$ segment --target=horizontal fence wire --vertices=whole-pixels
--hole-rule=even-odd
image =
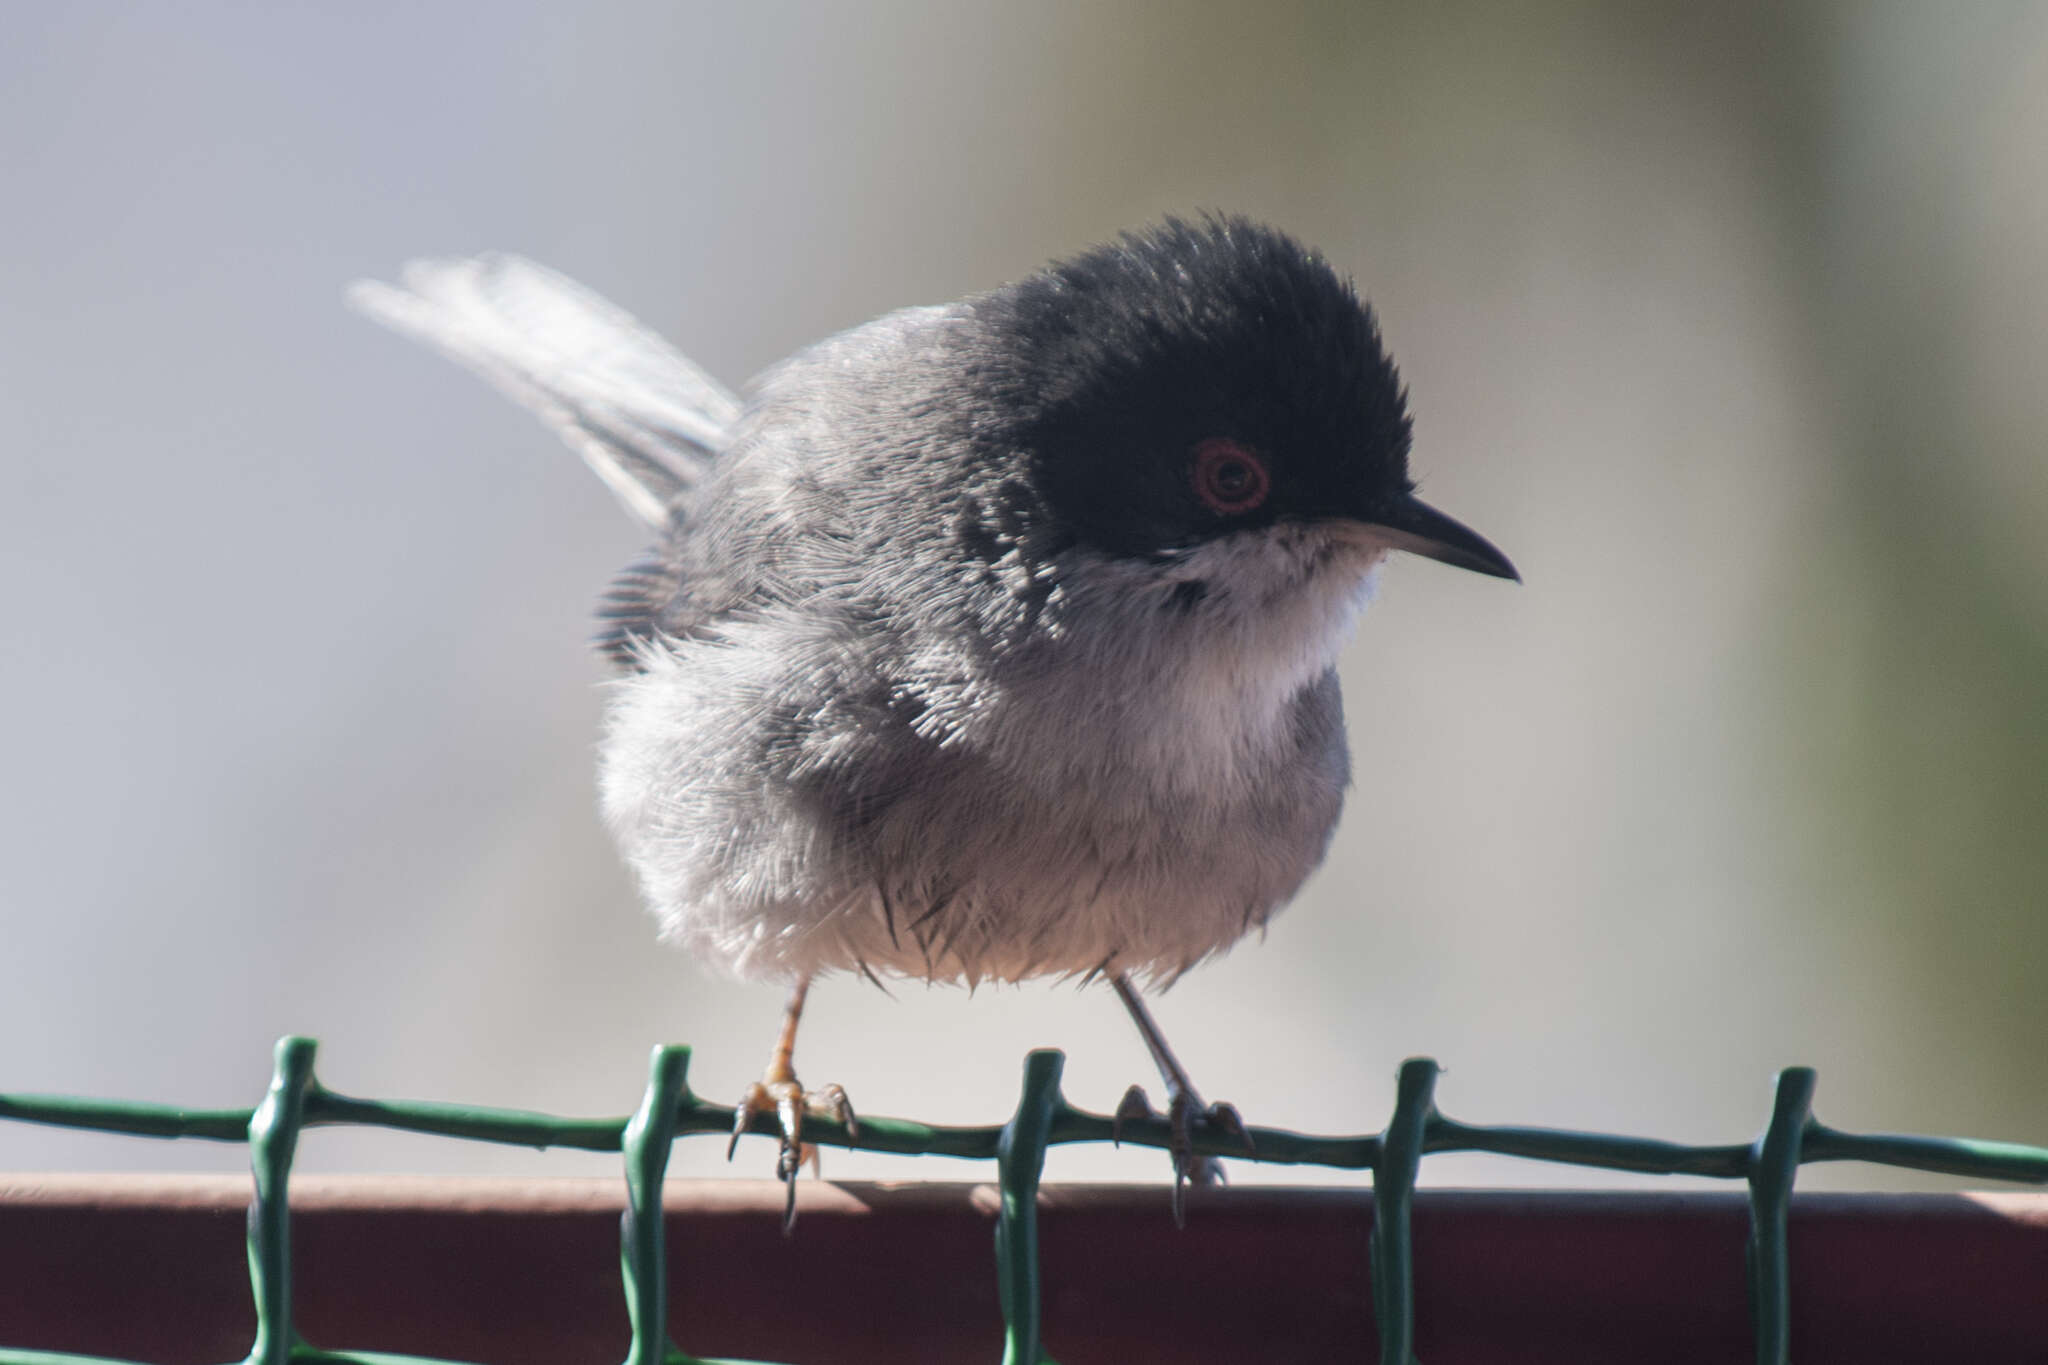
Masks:
[[[315,1349],[293,1327],[289,1187],[299,1136],[308,1127],[363,1125],[502,1144],[622,1153],[628,1196],[620,1250],[632,1344],[624,1365],[751,1365],[692,1357],[675,1345],[667,1318],[663,1191],[672,1144],[687,1135],[732,1133],[735,1108],[696,1097],[687,1084],[688,1047],[660,1046],[651,1053],[648,1084],[633,1115],[617,1119],[580,1119],[451,1104],[357,1099],[327,1089],[314,1076],[315,1041],[291,1036],[278,1042],[269,1090],[255,1109],[187,1110],[170,1106],[0,1093],[0,1118],[147,1137],[247,1142],[256,1186],[248,1224],[248,1256],[257,1325],[246,1365],[447,1365],[421,1357]],[[1237,1136],[1196,1133],[1196,1152],[1273,1164],[1371,1171],[1375,1193],[1369,1263],[1381,1365],[1409,1365],[1414,1359],[1412,1201],[1422,1158],[1442,1152],[1482,1152],[1575,1166],[1746,1181],[1751,1216],[1745,1260],[1758,1363],[1786,1365],[1790,1333],[1787,1215],[1796,1172],[1803,1163],[1847,1160],[2003,1181],[2048,1184],[2048,1148],[1953,1138],[1841,1132],[1812,1117],[1815,1072],[1798,1066],[1779,1073],[1768,1125],[1754,1143],[1707,1146],[1533,1127],[1469,1125],[1446,1117],[1435,1107],[1436,1062],[1418,1057],[1401,1065],[1393,1113],[1381,1134],[1330,1138],[1251,1126],[1253,1157]],[[806,1117],[806,1141],[863,1150],[996,1161],[1000,1201],[995,1242],[1005,1365],[1051,1365],[1041,1341],[1036,1200],[1047,1148],[1057,1144],[1117,1141],[1165,1149],[1172,1137],[1164,1118],[1117,1120],[1073,1107],[1060,1092],[1064,1053],[1042,1049],[1027,1055],[1017,1110],[1005,1124],[979,1127],[930,1125],[902,1119],[862,1117],[857,1138],[832,1118]],[[0,1365],[138,1365],[133,1362],[0,1347]]]

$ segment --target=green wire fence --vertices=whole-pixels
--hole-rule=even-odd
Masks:
[[[585,1120],[437,1103],[364,1100],[329,1091],[313,1075],[314,1041],[289,1036],[278,1043],[270,1089],[256,1109],[203,1110],[47,1096],[0,1095],[0,1118],[153,1137],[248,1142],[256,1187],[248,1225],[248,1255],[257,1331],[245,1365],[408,1365],[424,1357],[316,1350],[294,1332],[288,1188],[299,1136],[306,1127],[360,1124],[512,1145],[622,1152],[628,1192],[621,1256],[632,1342],[624,1365],[747,1365],[692,1357],[673,1344],[667,1316],[662,1192],[672,1145],[685,1134],[730,1134],[735,1110],[699,1098],[687,1087],[688,1048],[656,1047],[640,1106],[625,1119]],[[1409,1365],[1415,1356],[1410,1212],[1421,1158],[1437,1152],[1485,1152],[1578,1166],[1747,1181],[1750,1223],[1746,1260],[1757,1360],[1763,1365],[1785,1365],[1791,1325],[1786,1215],[1798,1166],[1808,1162],[1852,1160],[1989,1179],[2048,1184],[2048,1148],[1960,1139],[1842,1133],[1812,1117],[1815,1072],[1799,1066],[1779,1073],[1769,1124],[1754,1143],[1707,1146],[1528,1127],[1470,1125],[1445,1117],[1435,1106],[1436,1062],[1411,1058],[1399,1071],[1396,1105],[1381,1134],[1329,1138],[1252,1127],[1257,1162],[1371,1170],[1375,1193],[1369,1264],[1382,1365]],[[1046,1151],[1052,1144],[1113,1141],[1113,1119],[1070,1106],[1060,1091],[1064,1054],[1045,1049],[1027,1055],[1016,1114],[999,1127],[938,1127],[900,1119],[862,1117],[857,1139],[829,1118],[807,1119],[806,1139],[832,1146],[996,1161],[1001,1200],[995,1238],[1005,1365],[1050,1363],[1041,1343],[1036,1199]],[[0,1348],[0,1365],[132,1365],[77,1355]],[[1122,1124],[1121,1141],[1167,1147],[1168,1124],[1153,1118]],[[1198,1152],[1244,1157],[1233,1139],[1197,1137]]]

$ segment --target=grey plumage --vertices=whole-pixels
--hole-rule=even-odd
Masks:
[[[879,969],[966,982],[1101,970],[1171,977],[1265,922],[1321,860],[1350,776],[1334,662],[1390,545],[1511,574],[1496,550],[1408,497],[1406,403],[1369,313],[1325,264],[1281,235],[1233,219],[1170,225],[961,303],[896,312],[804,350],[753,383],[743,405],[611,305],[528,263],[504,256],[413,267],[404,290],[361,285],[355,298],[377,318],[438,344],[541,413],[662,538],[607,599],[607,647],[629,670],[614,695],[601,775],[605,811],[668,938],[743,976]],[[1231,468],[1226,492],[1271,475],[1244,507],[1188,485],[1189,445],[1219,435],[1257,469]]]

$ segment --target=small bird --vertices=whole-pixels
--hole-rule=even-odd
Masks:
[[[401,287],[359,282],[350,296],[371,317],[440,348],[540,414],[656,537],[603,599],[599,644],[620,669],[601,757],[602,808],[665,939],[740,977],[785,981],[791,994],[767,1071],[738,1107],[734,1137],[771,1115],[780,1129],[778,1173],[794,1189],[807,1111],[858,1124],[843,1089],[804,1090],[792,1060],[808,983],[831,971],[977,984],[1052,975],[1108,980],[1133,1016],[1167,1088],[1177,1220],[1183,1183],[1221,1178],[1191,1147],[1198,1127],[1251,1144],[1235,1109],[1204,1104],[1140,997],[1268,923],[1324,857],[1351,773],[1335,662],[1390,550],[1518,579],[1498,548],[1413,495],[1408,398],[1369,308],[1326,260],[1281,232],[1235,216],[1155,224],[958,303],[897,310],[795,353],[735,396],[631,317],[567,279],[513,255],[412,263]],[[1157,1116],[1136,1085],[1117,1108],[1118,1121]]]

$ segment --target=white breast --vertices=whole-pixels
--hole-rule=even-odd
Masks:
[[[1301,763],[1294,704],[1328,672],[1367,598],[1383,548],[1311,527],[1224,538],[1163,564],[1139,564],[1075,551],[1059,568],[1057,588],[1030,637],[998,653],[927,641],[931,656],[898,661],[917,688],[925,760],[880,818],[853,834],[834,826],[830,803],[796,803],[705,756],[731,748],[732,727],[761,723],[777,682],[744,677],[765,659],[741,639],[719,648],[691,644],[621,688],[604,765],[605,808],[668,936],[738,975],[782,975],[862,967],[940,978],[1012,979],[1100,966],[1172,975],[1264,922],[1319,862],[1341,798],[1342,752]]]
[[[1005,689],[1005,702],[1034,723],[1003,728],[1002,742],[1020,767],[1045,763],[1048,752],[1069,753],[1085,765],[1093,755],[1112,754],[1137,770],[1133,777],[1167,792],[1230,795],[1263,772],[1265,756],[1283,740],[1292,701],[1334,664],[1371,595],[1385,547],[1314,527],[1286,527],[1214,540],[1161,566],[1080,554],[1062,575],[1060,601],[1041,648],[1059,657],[1059,667],[1021,671],[1020,682]],[[1198,584],[1204,594],[1193,606],[1178,610],[1168,604]]]

